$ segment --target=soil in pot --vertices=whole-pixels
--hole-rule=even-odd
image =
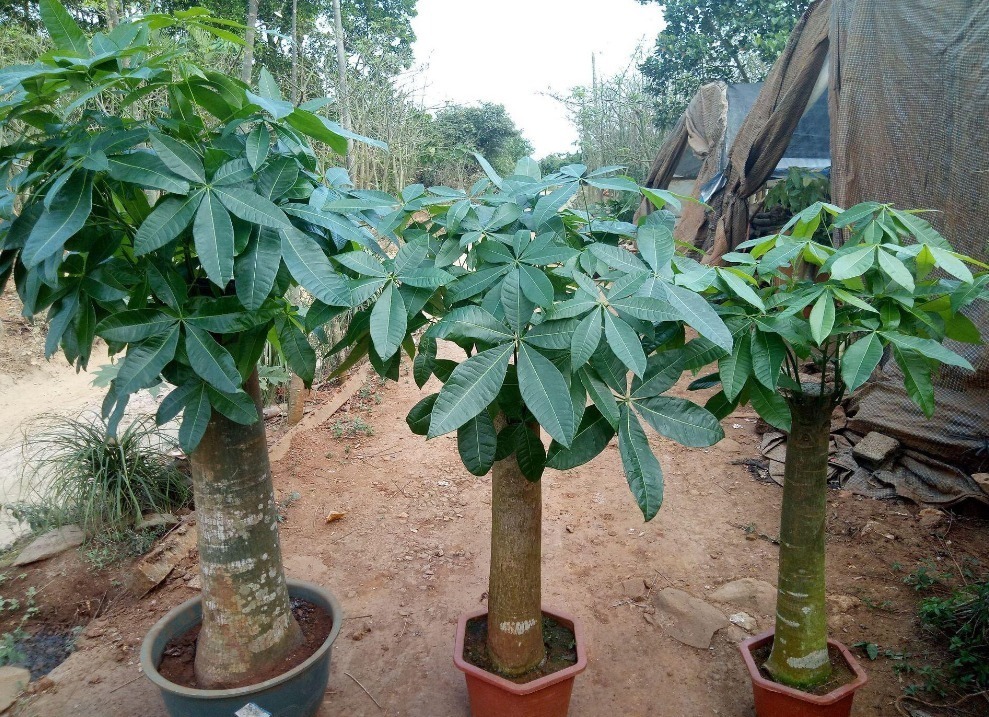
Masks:
[[[847,664],[840,651],[832,645],[828,645],[829,658],[832,668],[831,674],[827,682],[814,688],[800,690],[805,693],[817,696],[824,696],[855,680],[856,676]],[[772,649],[772,641],[752,651],[752,655],[755,662],[759,667],[760,675],[770,681],[776,682],[764,666]]]
[[[299,598],[291,598],[291,609],[302,630],[304,642],[281,661],[272,665],[264,672],[248,681],[227,686],[233,688],[257,684],[285,673],[303,662],[315,653],[326,640],[333,626],[331,615],[319,606]],[[166,645],[158,670],[162,677],[182,687],[199,688],[194,672],[196,644],[201,625],[197,625],[182,635],[172,640]]]
[[[519,676],[504,678],[517,684],[524,684],[554,673],[576,664],[578,659],[574,631],[551,617],[543,615],[543,634],[546,651],[546,659],[535,668]],[[498,674],[494,669],[487,652],[487,614],[467,620],[464,642],[463,658],[466,662],[490,673]]]

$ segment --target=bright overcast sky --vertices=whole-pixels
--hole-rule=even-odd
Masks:
[[[633,0],[503,0],[496,2],[480,2],[476,0],[419,0],[413,25],[417,38],[415,48],[416,64],[427,68],[418,80],[423,83],[426,107],[437,107],[446,102],[465,104],[487,101],[503,104],[534,148],[536,157],[573,150],[577,135],[561,103],[540,94],[550,89],[561,93],[576,85],[591,85],[591,54],[596,53],[599,78],[624,70],[639,43],[650,49],[663,24],[660,5],[655,3],[644,6]]]

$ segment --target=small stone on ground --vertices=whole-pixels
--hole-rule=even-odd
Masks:
[[[723,613],[704,601],[694,597],[683,591],[673,588],[665,588],[652,600],[656,610],[655,617],[669,635],[681,643],[700,649],[709,649],[714,632],[730,625]]]
[[[13,704],[19,696],[28,686],[30,682],[30,672],[26,668],[11,666],[0,667],[0,711],[5,710]]]
[[[25,565],[52,557],[82,544],[85,539],[85,532],[77,525],[68,525],[48,532],[37,538],[22,550],[12,565],[17,566]]]
[[[777,588],[767,582],[752,578],[743,578],[724,584],[708,596],[716,602],[725,603],[744,608],[764,616],[771,616],[775,614],[776,608]]]

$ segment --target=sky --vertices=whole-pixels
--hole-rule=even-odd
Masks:
[[[425,69],[419,76],[426,108],[436,108],[447,102],[468,104],[486,101],[502,104],[534,148],[534,156],[540,158],[550,153],[574,151],[577,134],[562,104],[541,94],[549,90],[564,94],[572,86],[592,84],[591,54],[596,54],[599,78],[624,70],[638,44],[650,50],[663,25],[660,4],[641,5],[635,0],[501,0],[496,2],[472,0],[419,0],[413,26],[417,39],[414,47],[416,65]]]

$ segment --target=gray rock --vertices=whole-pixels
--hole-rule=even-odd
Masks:
[[[655,620],[671,637],[684,644],[701,649],[709,649],[714,632],[730,625],[723,613],[704,601],[694,597],[683,591],[672,588],[666,588],[659,592],[652,601],[656,609]]]
[[[978,473],[971,476],[974,480],[986,494],[989,494],[989,473]]]
[[[900,443],[895,439],[879,432],[873,431],[868,434],[853,447],[853,455],[867,466],[875,468],[880,466],[894,454],[900,448]]]
[[[763,616],[775,616],[776,608],[777,588],[767,582],[752,578],[743,578],[725,584],[708,595],[712,600],[722,603],[726,603],[749,610]]]
[[[142,516],[142,520],[135,525],[136,530],[143,530],[157,527],[174,525],[180,522],[177,517],[169,513],[152,513]]]
[[[30,672],[26,668],[11,666],[0,667],[0,711],[4,711],[14,703],[22,692],[27,688],[30,682]]]
[[[82,544],[85,539],[85,532],[77,525],[69,525],[48,532],[39,537],[29,544],[22,550],[12,565],[16,566],[25,565],[52,557]]]

